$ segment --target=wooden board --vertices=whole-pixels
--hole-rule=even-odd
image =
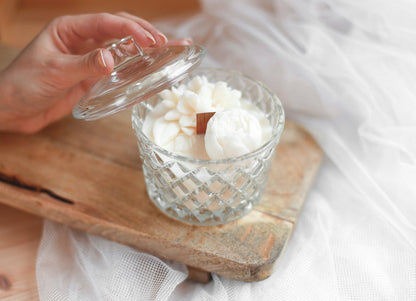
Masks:
[[[0,300],[5,301],[19,300],[20,301],[33,301],[38,300],[38,296],[37,285],[35,275],[35,268],[38,245],[40,240],[42,229],[43,220],[39,217],[24,212],[5,205],[0,205]]]
[[[46,129],[37,135],[0,134],[0,202],[73,227],[93,233],[155,255],[187,264],[200,280],[207,280],[199,270],[212,272],[231,278],[246,281],[255,281],[265,279],[271,274],[273,265],[282,253],[291,235],[308,191],[320,164],[322,152],[310,135],[296,124],[288,122],[280,143],[270,175],[267,190],[261,202],[250,214],[233,223],[212,227],[201,227],[184,224],[171,219],[160,212],[148,199],[140,166],[136,139],[131,128],[129,111],[94,122],[75,121],[70,117]]]

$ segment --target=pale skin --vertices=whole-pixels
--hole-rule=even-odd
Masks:
[[[74,106],[97,78],[112,72],[114,65],[114,61],[109,51],[103,47],[107,41],[132,36],[140,47],[160,47],[167,43],[167,38],[149,22],[135,16],[125,13],[109,14],[108,13],[57,17],[41,31],[38,35],[0,75],[0,131],[31,134],[38,131],[69,114]],[[190,44],[187,40],[173,41],[172,44]]]

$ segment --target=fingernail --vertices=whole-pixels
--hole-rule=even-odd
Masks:
[[[107,68],[107,64],[106,64],[103,52],[103,49],[100,49],[100,58],[101,58],[100,63],[106,70]]]
[[[146,31],[144,32],[148,40],[151,44],[149,45],[153,45],[156,44],[156,41],[153,37],[149,32]]]
[[[100,56],[99,62],[105,72],[110,72],[113,68],[114,64],[113,60],[114,60],[110,52],[106,51],[104,52],[103,48],[99,50]]]
[[[159,32],[158,35],[163,41],[163,43],[167,43],[168,39],[165,35]]]

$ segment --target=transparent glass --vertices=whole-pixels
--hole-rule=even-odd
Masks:
[[[237,72],[214,69],[200,69],[191,73],[189,77],[185,82],[196,75],[205,75],[210,82],[225,81],[233,88],[242,91],[243,98],[252,102],[265,113],[273,129],[271,139],[260,148],[248,154],[232,158],[217,160],[202,160],[185,157],[168,151],[153,143],[142,131],[143,122],[146,116],[161,100],[159,96],[154,96],[145,101],[134,106],[132,116],[133,127],[136,133],[148,195],[154,204],[163,212],[173,218],[183,222],[198,225],[217,225],[227,223],[242,217],[253,209],[259,201],[265,189],[269,171],[271,166],[276,148],[283,130],[285,118],[283,108],[277,96],[261,83]]]
[[[73,110],[73,116],[78,119],[95,120],[121,111],[171,86],[185,77],[189,71],[198,66],[205,54],[205,49],[201,46],[195,44],[189,45],[168,45],[161,47],[149,48],[141,49],[135,42],[132,37],[127,37],[113,43],[107,48],[113,56],[115,65],[113,72],[110,74],[102,77],[88,90]]]

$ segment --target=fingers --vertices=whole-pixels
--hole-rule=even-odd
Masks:
[[[90,86],[97,81],[100,76],[111,73],[113,69],[114,63],[111,53],[106,49],[97,49],[84,55],[63,55],[54,58],[45,64],[45,68],[50,67],[49,72],[53,80],[47,80],[47,86],[56,90],[50,97],[45,97],[42,102],[50,102],[47,106],[39,110],[35,110],[30,114],[17,119],[13,124],[9,122],[10,125],[8,130],[28,134],[34,133],[51,123],[62,118],[70,113],[73,107]],[[32,94],[35,99],[40,97],[36,92]],[[32,86],[30,80],[26,86]]]
[[[73,55],[64,57],[60,62],[60,70],[65,70],[65,86],[70,87],[86,79],[97,77],[111,73],[113,69],[114,65],[114,60],[110,52],[106,49],[96,49],[84,55],[80,55],[74,56]]]
[[[161,32],[155,28],[152,24],[145,20],[138,17],[125,12],[118,12],[120,13],[116,13],[116,15],[130,20],[137,23],[138,24],[151,34],[156,40],[156,45],[154,46],[161,46],[165,44],[168,40],[166,36]]]
[[[90,14],[74,16],[66,16],[58,18],[51,26],[56,29],[57,37],[61,39],[64,44],[70,49],[79,47],[82,42],[92,39],[99,41],[103,41],[111,39],[120,39],[131,35],[141,47],[147,47],[155,45],[162,45],[166,42],[166,38],[155,28],[148,22],[134,16],[126,14],[124,16],[103,13],[99,14]]]

